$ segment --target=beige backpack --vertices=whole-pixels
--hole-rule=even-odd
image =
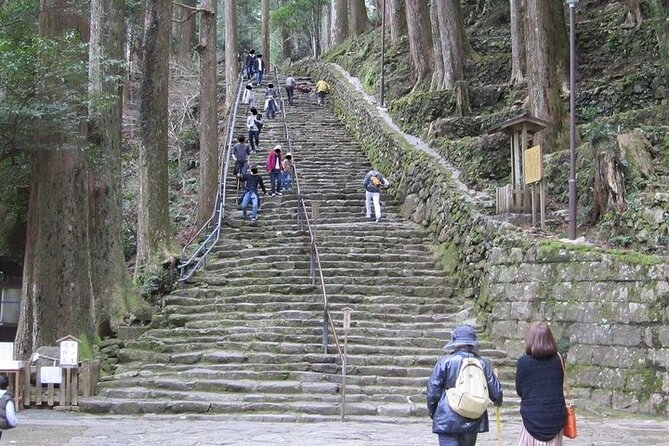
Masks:
[[[489,402],[487,380],[480,360],[473,357],[466,357],[462,361],[454,387],[446,390],[446,394],[449,405],[453,411],[465,418],[474,419],[480,418],[487,409]]]

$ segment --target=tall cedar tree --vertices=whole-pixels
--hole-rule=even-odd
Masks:
[[[331,23],[331,43],[333,47],[338,45],[348,38],[349,32],[348,17],[349,19],[348,8],[348,0],[332,0]]]
[[[525,41],[523,15],[525,8],[524,0],[510,0],[510,14],[511,32],[512,54],[512,67],[511,82],[515,84],[522,83],[525,79],[526,64],[525,47]]]
[[[216,26],[217,4],[216,0],[200,0],[200,41],[198,47],[200,62],[200,97],[199,120],[200,162],[200,180],[198,184],[198,193],[197,216],[198,226],[203,225],[209,218],[214,209],[218,188],[219,159],[218,155],[217,82],[217,39]]]
[[[368,18],[365,4],[365,0],[349,0],[349,36],[353,36],[363,34],[371,28],[371,25]]]
[[[269,22],[270,18],[270,0],[262,0],[261,4],[262,24],[261,30],[262,36],[262,43],[263,51],[262,56],[264,71],[265,73],[269,73],[270,65],[270,49],[271,47]]]
[[[566,84],[568,61],[568,47],[567,30],[564,17],[564,4],[551,0],[526,0],[527,9],[524,22],[526,55],[527,65],[527,79],[530,109],[533,115],[550,123],[554,127],[548,132],[552,135],[538,135],[536,143],[552,142],[562,127],[562,123],[566,116],[566,111],[562,104],[561,93],[562,86]]]
[[[175,12],[177,16],[174,26],[175,42],[176,47],[174,52],[176,56],[176,60],[181,64],[189,64],[192,60],[193,49],[195,46],[197,17],[189,8],[177,7]],[[190,6],[195,7],[197,0],[180,0],[180,3]]]
[[[88,227],[89,221],[87,186],[88,168],[85,148],[86,142],[85,110],[78,110],[76,122],[57,122],[50,126],[46,122],[37,128],[37,139],[40,147],[32,153],[29,207],[27,219],[27,239],[25,255],[22,299],[16,339],[17,355],[25,360],[38,346],[53,345],[57,339],[68,334],[91,339],[95,333],[95,306],[91,276],[91,258]],[[81,6],[77,0],[40,0],[38,33],[41,37],[57,39],[72,31],[84,42],[88,40],[89,27],[87,18],[81,14]],[[65,90],[69,84],[80,85],[78,94],[85,95],[86,79],[51,79],[47,77],[42,94],[45,100],[61,101],[65,95],[72,93]],[[82,50],[81,59],[86,59],[86,53]]]
[[[140,110],[141,142],[139,153],[139,188],[136,277],[142,274],[153,274],[160,263],[167,265],[174,262],[174,245],[169,213],[168,184],[168,93],[172,2],[168,0],[148,0],[146,3],[142,68],[143,73],[140,88],[141,99]]]
[[[225,51],[226,73],[226,106],[230,107],[235,99],[235,94],[238,72],[238,41],[237,14],[234,0],[224,0],[224,7],[225,31]]]
[[[408,27],[406,11],[410,1],[398,0],[386,0],[387,15],[390,31],[390,40],[393,45],[397,45],[401,37],[407,35]],[[423,2],[423,6],[425,6],[425,2]]]
[[[148,306],[142,301],[133,285],[125,263],[122,232],[122,204],[121,189],[122,181],[121,160],[122,124],[122,87],[124,76],[125,27],[124,0],[91,0],[91,27],[89,51],[89,88],[94,104],[99,103],[101,107],[89,111],[89,122],[92,134],[89,140],[99,148],[95,163],[89,166],[88,184],[90,243],[92,282],[96,305],[97,325],[102,336],[114,331],[128,313],[139,314],[148,312]]]
[[[418,87],[429,77],[433,66],[433,44],[431,32],[430,15],[430,11],[428,5],[422,0],[407,0],[406,5],[406,18],[409,41],[415,79],[416,79],[415,86]]]

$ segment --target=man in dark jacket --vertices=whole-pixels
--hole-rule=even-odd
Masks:
[[[267,193],[262,178],[258,173],[257,165],[252,165],[249,173],[246,173],[243,177],[245,184],[245,191],[241,203],[242,217],[246,219],[246,209],[250,202],[252,207],[251,212],[251,223],[255,223],[259,204],[258,185],[266,195]]]
[[[479,360],[486,378],[489,398],[496,406],[501,405],[503,393],[500,382],[495,376],[489,363],[478,355],[478,343],[474,328],[468,325],[463,325],[456,328],[453,332],[452,339],[444,348],[453,352],[442,357],[435,366],[427,385],[427,405],[429,414],[433,421],[432,431],[439,435],[439,446],[475,446],[478,432],[487,432],[489,428],[487,411],[477,418],[465,418],[454,411],[449,404],[446,394],[446,390],[454,387],[464,358],[471,357]]]

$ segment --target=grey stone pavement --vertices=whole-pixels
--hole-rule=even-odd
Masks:
[[[86,446],[155,445],[159,446],[270,445],[303,446],[311,445],[346,446],[398,446],[437,445],[436,436],[430,432],[430,420],[408,421],[402,419],[395,422],[315,422],[305,423],[237,421],[215,417],[201,417],[194,419],[181,416],[97,416],[47,410],[25,410],[20,413],[20,425],[15,429],[4,432],[0,443],[27,446]],[[634,418],[583,416],[579,415],[579,438],[573,440],[565,439],[564,445],[594,445],[598,446],[631,445],[643,446],[658,445],[669,445],[669,420],[656,418]],[[487,446],[507,445],[514,446],[520,424],[517,418],[503,422],[502,442],[498,444],[494,414],[490,415],[492,432],[479,435],[478,445]]]

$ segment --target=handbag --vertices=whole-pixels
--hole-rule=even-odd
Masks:
[[[564,426],[563,427],[563,435],[568,438],[573,439],[577,437],[577,424],[576,419],[575,408],[571,400],[571,396],[570,387],[568,380],[567,373],[564,362],[562,356],[558,353],[561,363],[564,375],[564,382],[566,390],[566,412],[567,414]]]

